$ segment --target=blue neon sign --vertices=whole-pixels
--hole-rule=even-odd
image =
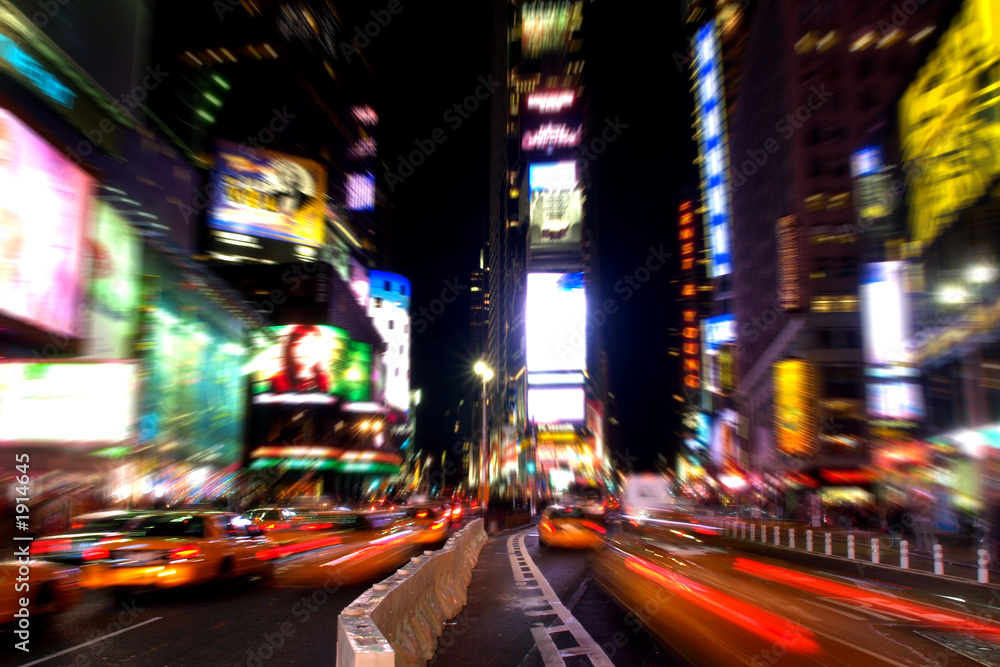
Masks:
[[[724,117],[724,96],[721,65],[714,23],[709,23],[700,29],[695,38],[695,57],[694,62],[699,125],[700,129],[699,147],[702,165],[703,191],[707,206],[706,224],[708,229],[710,256],[710,274],[712,278],[732,273],[731,248],[730,194],[728,179],[728,161]]]
[[[0,58],[11,68],[26,79],[37,89],[52,100],[69,109],[74,109],[76,95],[54,75],[45,69],[38,60],[33,57],[7,36],[0,34]]]

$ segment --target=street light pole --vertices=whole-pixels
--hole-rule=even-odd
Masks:
[[[479,488],[480,506],[485,518],[485,512],[487,505],[487,496],[486,492],[487,476],[487,455],[488,443],[486,398],[487,400],[486,385],[487,381],[493,377],[493,371],[482,361],[478,361],[475,366],[475,372],[482,376],[482,393],[481,397],[483,409],[482,414],[482,431],[480,461],[480,483]]]

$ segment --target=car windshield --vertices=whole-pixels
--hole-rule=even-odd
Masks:
[[[599,502],[601,499],[601,493],[599,488],[585,488],[578,491],[577,496],[580,501],[593,502]]]
[[[128,526],[129,537],[204,537],[204,522],[202,517],[186,514],[170,514],[141,517]]]

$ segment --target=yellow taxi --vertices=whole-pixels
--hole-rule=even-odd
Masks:
[[[451,523],[452,506],[440,503],[429,502],[405,507],[406,515],[418,530],[414,538],[418,544],[427,545],[436,545],[447,540]]]
[[[124,537],[106,540],[85,553],[85,559],[91,563],[82,567],[84,586],[93,589],[168,588],[212,582],[250,575],[257,575],[267,578],[273,577],[274,565],[266,552],[275,544],[235,514],[205,511],[192,512],[176,511],[151,513],[137,518],[124,527]]]
[[[603,544],[607,531],[606,527],[599,522],[587,517],[582,508],[561,505],[548,506],[543,512],[538,527],[539,543],[541,547],[581,548],[582,549],[595,548]]]
[[[0,625],[15,624],[15,628],[30,624],[33,628],[36,621],[71,608],[78,603],[80,596],[80,569],[36,560],[21,562],[17,560],[0,561]],[[21,619],[30,619],[22,623]]]

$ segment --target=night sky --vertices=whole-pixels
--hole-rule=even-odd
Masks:
[[[677,324],[675,294],[669,282],[676,276],[676,210],[680,193],[697,185],[687,72],[678,72],[673,55],[684,51],[679,8],[673,3],[600,0],[589,5],[583,28],[595,130],[610,122],[621,131],[590,164],[600,248],[598,283],[602,299],[613,298],[619,308],[603,327],[609,358],[610,389],[618,398],[624,450],[636,469],[652,467],[657,453],[675,451],[672,421],[664,421],[679,387],[678,371],[668,356],[668,328]],[[491,70],[491,2],[446,1],[408,4],[369,46],[378,82],[382,160],[395,172],[399,158],[439,128],[447,136],[421,166],[389,192],[397,212],[394,269],[412,279],[414,318],[457,279],[460,287],[467,287],[469,272],[476,266],[488,213],[490,103],[486,102],[459,125],[448,109],[472,93]],[[426,450],[442,450],[455,441],[454,418],[444,412],[477,392],[467,298],[459,299],[425,327],[412,327],[412,387],[422,389],[424,401],[417,413],[417,446]],[[674,255],[630,296],[623,278],[646,264],[647,256],[661,249]]]

